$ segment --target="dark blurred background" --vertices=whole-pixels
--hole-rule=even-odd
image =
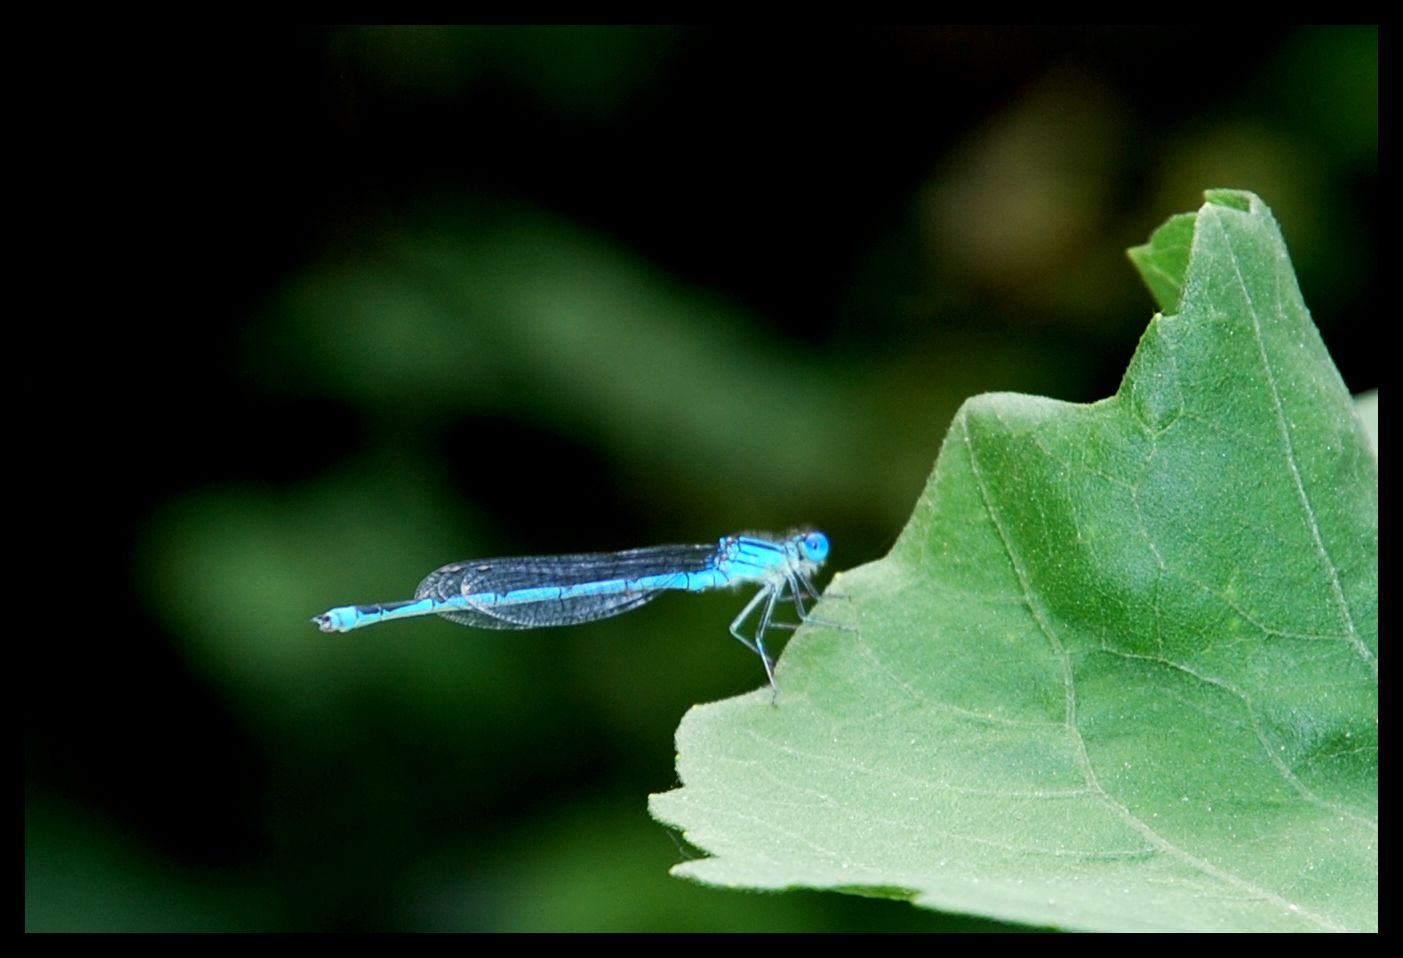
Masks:
[[[1087,402],[1112,393],[1154,306],[1122,252],[1213,186],[1256,190],[1281,220],[1306,298],[1352,392],[1376,387],[1378,42],[1376,29],[936,29],[325,28],[249,30],[223,27],[45,40],[46,145],[63,158],[38,192],[57,275],[39,333],[63,370],[43,428],[66,505],[42,535],[69,588],[49,596],[24,680],[27,929],[523,929],[680,930],[992,927],[837,894],[754,895],[697,888],[666,875],[693,850],[647,817],[646,794],[674,786],[672,731],[689,705],[758,688],[761,665],[725,633],[744,595],[667,596],[631,616],[571,630],[493,634],[424,619],[326,637],[307,618],[333,605],[407,597],[424,572],[467,557],[612,549],[812,523],[832,536],[834,570],[880,558],[911,511],[957,404],[979,391],[1016,390]]]

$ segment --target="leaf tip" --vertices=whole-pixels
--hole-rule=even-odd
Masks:
[[[1255,207],[1261,205],[1261,200],[1256,194],[1249,191],[1223,188],[1204,190],[1205,205],[1223,206],[1243,212],[1253,212]]]

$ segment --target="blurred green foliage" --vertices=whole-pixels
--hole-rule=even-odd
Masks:
[[[646,817],[645,796],[674,783],[672,732],[687,706],[761,685],[761,666],[724,632],[741,595],[669,596],[634,615],[575,630],[484,634],[424,620],[328,638],[306,620],[333,604],[401,598],[436,565],[481,555],[609,549],[813,523],[831,534],[837,570],[882,556],[911,510],[953,411],[968,394],[1006,388],[1083,402],[1111,393],[1154,306],[1122,253],[1210,184],[1255,189],[1271,204],[1288,236],[1307,300],[1352,389],[1373,386],[1378,33],[1373,28],[1282,30],[1188,77],[1174,56],[1188,43],[1214,57],[1211,42],[1189,32],[957,29],[729,33],[686,28],[313,28],[280,35],[112,36],[72,58],[91,136],[131,145],[73,185],[92,230],[81,295],[93,295],[73,375],[97,420],[83,455],[100,466],[80,542],[100,542],[104,564],[90,585],[107,624],[75,626],[40,650],[26,704],[26,927],[32,930],[127,929],[896,929],[970,927],[891,902],[729,894],[684,885],[665,873],[688,853]]]

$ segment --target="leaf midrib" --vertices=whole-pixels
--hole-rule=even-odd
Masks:
[[[1278,431],[1289,473],[1319,560],[1324,564],[1337,612],[1345,624],[1347,637],[1356,654],[1368,665],[1376,680],[1378,673],[1377,658],[1363,642],[1343,591],[1338,568],[1323,540],[1314,506],[1305,487],[1291,435],[1275,373],[1267,353],[1261,326],[1261,313],[1253,299],[1242,270],[1239,252],[1216,215],[1208,218],[1217,230],[1226,249],[1252,322],[1253,338],[1273,406]],[[1282,281],[1279,262],[1272,275],[1279,287]],[[1204,212],[1199,221],[1202,228]]]

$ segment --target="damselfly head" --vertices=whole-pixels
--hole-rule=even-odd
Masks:
[[[803,536],[800,542],[800,548],[804,558],[820,564],[826,560],[829,550],[829,540],[823,532],[811,531]]]

